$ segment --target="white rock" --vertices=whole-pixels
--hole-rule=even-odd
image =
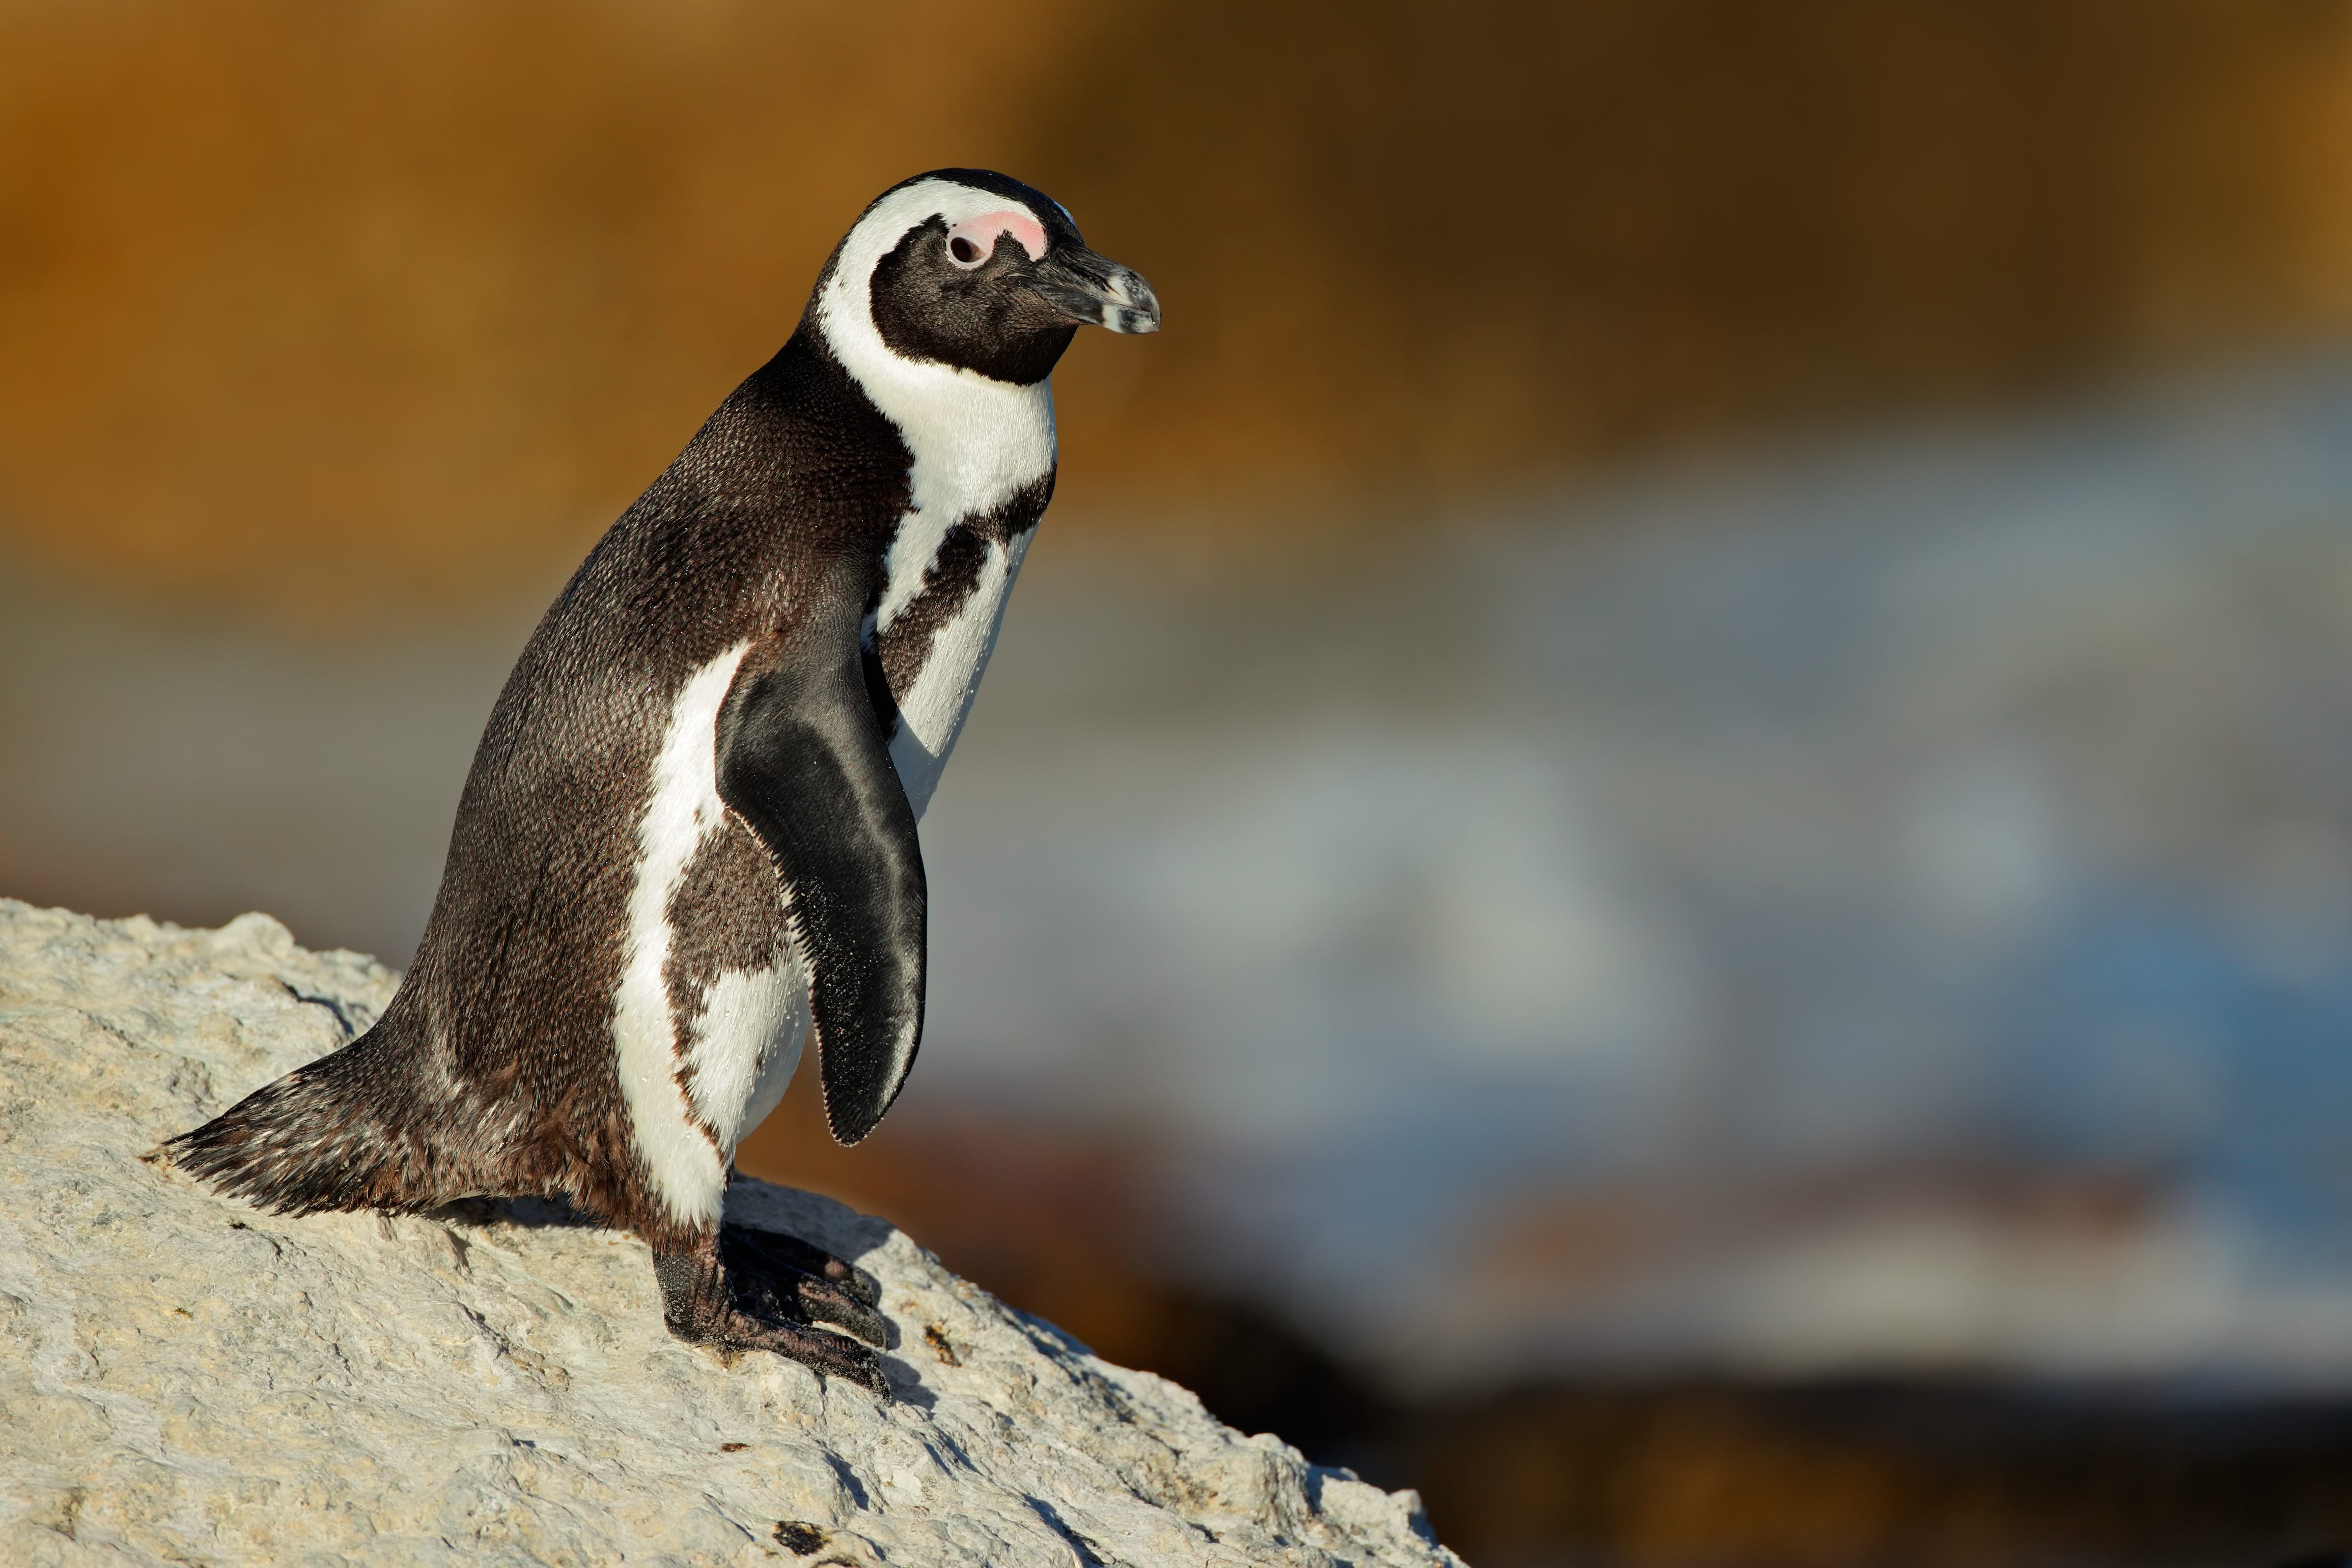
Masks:
[[[305,952],[275,920],[249,914],[215,931],[83,917],[0,900],[0,1562],[26,1565],[99,1563],[530,1563],[1135,1564],[1457,1565],[1430,1540],[1412,1493],[1390,1494],[1217,1424],[1183,1388],[1101,1362],[1066,1336],[958,1279],[893,1226],[821,1198],[749,1181],[730,1196],[732,1215],[789,1230],[852,1258],[877,1276],[899,1342],[886,1357],[893,1403],[760,1353],[730,1366],[667,1335],[645,1246],[533,1203],[484,1204],[432,1217],[271,1216],[224,1199],[140,1155],[365,1026],[391,995],[395,977],[363,956]]]

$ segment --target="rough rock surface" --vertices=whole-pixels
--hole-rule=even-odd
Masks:
[[[645,1246],[536,1202],[478,1203],[427,1217],[273,1217],[217,1197],[142,1154],[363,1026],[390,996],[394,976],[362,956],[304,952],[274,920],[250,914],[216,931],[92,919],[0,900],[0,1560],[11,1564],[304,1563],[999,1564],[1458,1565],[1428,1538],[1414,1500],[1313,1466],[1272,1436],[1244,1438],[1166,1380],[1116,1367],[954,1276],[894,1227],[821,1198],[752,1182],[730,1196],[733,1216],[796,1231],[875,1274],[898,1340],[886,1359],[893,1402],[765,1354],[732,1365],[667,1336]]]

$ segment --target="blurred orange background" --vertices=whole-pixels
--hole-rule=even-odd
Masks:
[[[1003,167],[1062,198],[1098,247],[1147,272],[1169,305],[1164,338],[1141,348],[1082,340],[1062,375],[1066,489],[1056,525],[1173,516],[1295,534],[1333,512],[1415,518],[1626,451],[1820,417],[2007,395],[2343,325],[2352,315],[2352,15],[2336,0],[2099,0],[1888,5],[1866,0],[1594,0],[1556,5],[928,3],[843,7],[709,0],[657,7],[550,1],[68,5],[0,5],[0,523],[10,549],[114,584],[212,596],[270,616],[394,616],[499,593],[578,551],[658,469],[722,394],[789,333],[824,254],[866,198],[908,172],[952,163]]]

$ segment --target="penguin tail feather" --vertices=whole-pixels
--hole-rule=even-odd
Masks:
[[[417,1103],[413,1082],[394,1086],[413,1074],[392,1071],[385,1042],[374,1032],[258,1089],[211,1121],[166,1142],[162,1150],[174,1166],[222,1191],[275,1213],[298,1214],[373,1208],[412,1211],[435,1207],[468,1194],[446,1159],[420,1133],[433,1120],[431,1107]]]

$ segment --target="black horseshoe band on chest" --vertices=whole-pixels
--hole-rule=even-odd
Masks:
[[[879,672],[892,699],[892,714],[906,699],[929,660],[937,634],[959,616],[981,586],[992,545],[1010,551],[1014,542],[1035,528],[1051,495],[1054,477],[1050,474],[992,511],[959,521],[949,529],[925,572],[920,589],[877,638]]]

